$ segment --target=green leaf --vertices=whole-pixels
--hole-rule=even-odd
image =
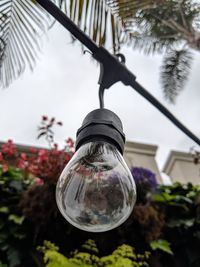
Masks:
[[[0,261],[0,267],[8,267],[8,265],[3,263]]]
[[[5,226],[5,222],[4,222],[0,220],[0,230]]]
[[[3,207],[0,207],[0,213],[7,213],[5,214],[9,213],[9,208],[5,206],[1,206]]]
[[[152,250],[156,250],[158,249],[163,251],[169,254],[173,255],[173,253],[171,249],[170,244],[167,240],[159,239],[160,240],[155,240],[150,243],[150,248],[151,246]]]
[[[4,87],[8,86],[12,80],[16,78],[24,72],[26,66],[29,66],[31,70],[33,69],[40,46],[40,40],[41,36],[47,29],[52,21],[47,13],[42,9],[40,5],[32,1],[22,0],[0,0],[0,28],[1,29],[0,34],[0,84]]]
[[[192,219],[173,219],[169,220],[169,223],[168,221],[167,226],[171,228],[185,226],[187,228],[188,228],[193,226],[195,222],[195,218],[190,218]]]
[[[178,195],[176,197],[176,201],[183,201],[189,204],[193,204],[193,201],[189,198],[184,196]]]
[[[7,255],[9,263],[9,267],[13,267],[17,266],[21,263],[19,251],[15,248],[13,247],[9,247],[9,249],[7,251]]]
[[[82,245],[82,249],[83,248],[89,251],[90,252],[98,253],[99,251],[94,240],[88,239],[90,240],[88,240]]]
[[[20,225],[22,224],[25,218],[24,216],[19,216],[14,214],[10,214],[12,215],[9,215],[8,220],[11,221],[12,221],[17,224]]]
[[[14,181],[11,181],[9,185],[10,185],[10,187],[15,189],[15,190],[20,192],[21,190],[22,192],[23,186],[21,181],[12,180]]]
[[[8,234],[4,232],[2,233],[0,233],[0,243],[2,243],[8,238]]]
[[[172,50],[168,51],[168,52],[164,58],[163,63],[161,70],[161,82],[163,87],[164,95],[167,100],[173,104],[176,98],[176,97],[179,93],[184,87],[187,80],[189,76],[192,60],[192,55],[190,51],[188,50],[183,49],[178,51],[176,50]]]
[[[13,236],[18,239],[21,240],[26,238],[26,234],[20,233],[14,233]]]
[[[165,192],[161,194],[156,194],[152,196],[152,199],[157,202],[169,202],[175,199],[176,197],[176,195],[171,195]]]

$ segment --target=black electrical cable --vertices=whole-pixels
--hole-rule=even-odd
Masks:
[[[95,53],[98,48],[98,47],[95,42],[92,41],[81,29],[77,27],[75,23],[65,15],[65,13],[60,10],[52,1],[48,0],[37,0],[38,3],[50,14],[59,22],[75,37],[84,45],[93,53]]]
[[[164,106],[154,97],[145,90],[140,84],[135,81],[133,81],[131,85],[134,89],[135,90],[146,99],[163,114],[178,128],[194,141],[196,143],[199,145],[200,145],[200,139],[196,136],[186,127],[171,113],[168,109]]]
[[[186,127],[165,107],[153,96],[145,89],[141,85],[135,81],[136,77],[128,70],[124,64],[120,62],[117,58],[109,53],[105,48],[99,47],[81,30],[50,0],[37,0],[38,3],[49,13],[67,29],[75,37],[93,53],[93,57],[100,62],[101,66],[100,81],[99,97],[100,101],[100,107],[103,108],[104,106],[104,98],[103,100],[104,93],[104,89],[108,88],[115,83],[119,81],[123,82],[125,85],[129,85],[147,100],[163,114],[176,126],[189,137],[200,146],[200,139],[196,136]]]
[[[99,91],[99,100],[101,110],[103,107],[104,109],[104,89],[100,84]]]

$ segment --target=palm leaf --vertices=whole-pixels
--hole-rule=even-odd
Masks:
[[[172,103],[178,94],[183,88],[188,77],[192,56],[187,50],[175,51],[173,47],[179,47],[186,44],[192,48],[199,47],[198,43],[192,43],[196,37],[190,38],[197,28],[193,28],[195,19],[199,19],[200,9],[200,5],[195,3],[195,1],[187,0],[182,1],[166,0],[101,0],[70,0],[70,4],[71,8],[68,14],[97,44],[106,46],[110,49],[109,41],[111,41],[112,47],[114,53],[118,52],[123,44],[131,45],[134,49],[138,49],[147,54],[154,53],[167,53],[161,72],[161,78],[165,97]]]
[[[115,52],[117,50],[116,46],[119,41],[119,36],[117,36],[118,26],[105,0],[70,0],[69,6],[71,7],[67,9],[67,15],[87,34],[99,45],[104,45],[107,41],[109,47],[107,36],[108,26],[110,24],[112,28],[112,38],[110,38],[112,48]],[[66,1],[61,0],[62,4]],[[66,7],[65,10],[66,12]]]
[[[144,1],[135,0],[51,0],[58,4],[76,24],[88,34],[98,45],[105,46],[114,53],[118,52],[123,44],[128,44],[146,53],[163,52],[182,42],[185,37],[179,30],[168,22],[168,17],[173,18],[178,25],[184,29],[191,30],[193,20],[199,13],[199,5],[195,6],[188,0],[181,1],[183,6],[180,6],[180,1],[168,0],[142,0]],[[37,4],[36,0],[0,0],[0,85],[7,86],[24,71],[27,65],[33,70],[40,46],[40,37],[48,28],[51,25],[52,21],[46,12]]]
[[[26,65],[32,70],[34,66],[40,46],[41,35],[46,31],[51,22],[49,15],[31,0],[1,0],[0,3],[0,85],[4,87],[8,86],[13,79],[17,78],[20,74],[24,72]]]
[[[181,50],[170,50],[166,55],[164,58],[161,70],[161,74],[160,76],[165,98],[169,101],[169,102],[174,103],[175,100],[180,91],[183,89],[188,78],[192,61],[192,55],[190,51],[188,50],[183,49]]]
[[[127,44],[131,45],[135,48],[139,49],[148,54],[156,52],[160,53],[166,51],[166,48],[170,48],[185,40],[189,36],[185,33],[192,31],[192,27],[194,19],[199,16],[200,7],[192,1],[184,0],[186,1],[162,0],[145,0],[141,1],[137,0],[70,0],[70,11],[68,14],[72,20],[88,34],[98,45],[105,45],[110,48],[109,40],[110,42],[111,40],[113,52],[119,51],[122,44]],[[61,2],[65,2],[64,0],[60,0]]]
[[[150,3],[152,4],[152,0],[145,0],[141,5],[140,1],[124,0],[113,1],[109,0],[70,0],[69,9],[64,8],[68,16],[85,32],[100,46],[106,46],[115,53],[119,51],[121,47],[121,45],[128,42],[137,36],[137,33],[134,29],[134,19],[138,9]],[[60,0],[61,6],[66,3],[64,0]],[[137,43],[139,42],[137,38]]]

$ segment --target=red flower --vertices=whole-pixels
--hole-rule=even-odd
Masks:
[[[54,143],[54,145],[53,145],[55,150],[58,150],[58,144]]]
[[[6,154],[8,156],[14,156],[17,151],[16,146],[14,145],[12,140],[8,140],[7,143],[3,144],[2,146],[2,150],[3,154]]]
[[[3,156],[1,152],[0,153],[0,162],[3,161]]]
[[[35,164],[31,164],[28,168],[29,172],[35,175],[37,175],[39,167],[37,167],[39,166]]]
[[[36,184],[39,185],[43,185],[44,183],[44,181],[42,179],[38,178],[36,178],[35,181]]]
[[[29,150],[30,152],[35,154],[36,153],[38,152],[38,149],[34,148],[30,148]]]
[[[18,160],[17,167],[22,169],[26,169],[27,165],[28,167],[28,162],[23,160],[24,159],[19,158],[21,159]]]
[[[48,161],[48,151],[44,149],[40,149],[38,154],[39,158],[38,156],[39,161]]]
[[[43,114],[42,119],[43,121],[47,121],[48,119],[48,117],[44,115]]]
[[[68,162],[71,158],[72,157],[68,154],[65,155],[65,160]]]
[[[25,153],[21,153],[20,156],[21,159],[25,161],[26,159],[27,161],[27,155]]]
[[[3,164],[2,168],[3,166],[3,172],[7,172],[8,170],[8,165],[7,164]]]
[[[66,141],[67,145],[71,148],[75,147],[74,146],[74,140],[73,142],[72,138],[68,138]]]

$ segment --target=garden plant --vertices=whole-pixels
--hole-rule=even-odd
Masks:
[[[200,186],[189,183],[185,184],[176,183],[167,186],[157,184],[155,174],[151,171],[139,166],[130,168],[136,183],[138,196],[136,205],[129,219],[122,225],[114,230],[102,233],[91,233],[79,230],[68,223],[61,215],[55,203],[55,186],[60,173],[72,156],[74,151],[74,144],[72,139],[67,139],[64,148],[60,149],[54,141],[54,135],[53,128],[57,125],[63,125],[53,118],[49,119],[43,115],[38,137],[45,137],[49,145],[49,149],[30,148],[24,152],[10,140],[0,147],[0,267],[38,267],[42,266],[53,267],[89,267],[94,266],[101,267],[124,267],[135,266],[172,267],[187,266],[196,267],[200,266]]]

